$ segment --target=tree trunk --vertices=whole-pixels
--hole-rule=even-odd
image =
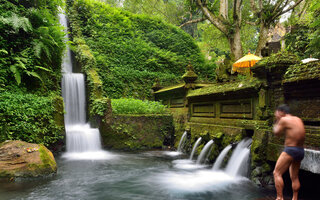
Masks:
[[[228,0],[220,0],[220,7],[219,12],[222,17],[226,19],[228,19]]]
[[[255,54],[259,56],[261,56],[261,51],[266,45],[266,44],[268,37],[268,33],[270,26],[263,23],[261,23],[260,26],[260,30],[259,39]]]
[[[240,31],[240,27],[236,27],[234,31],[235,31],[233,35],[231,35],[227,36],[229,42],[231,53],[231,60],[235,60],[235,61],[239,59],[243,56],[243,51],[241,42]]]

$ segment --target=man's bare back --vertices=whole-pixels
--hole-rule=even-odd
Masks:
[[[290,114],[290,108],[286,105],[280,105],[275,112],[276,122],[273,129],[275,135],[285,134],[285,146],[284,150],[279,157],[276,164],[274,171],[274,177],[275,185],[277,192],[277,196],[276,200],[283,200],[283,195],[282,191],[284,186],[282,175],[289,169],[290,176],[292,183],[293,196],[292,200],[298,200],[298,193],[300,186],[300,182],[298,177],[301,161],[304,156],[304,150],[303,146],[305,139],[305,132],[304,125],[301,119],[297,117]]]
[[[291,114],[287,114],[283,117],[281,117],[281,118],[277,124],[278,127],[276,128],[279,130],[275,131],[275,134],[278,135],[282,133],[280,132],[284,132],[285,134],[285,146],[290,146],[303,147],[303,146],[305,139],[305,132],[304,125],[301,119],[295,116],[289,115]]]

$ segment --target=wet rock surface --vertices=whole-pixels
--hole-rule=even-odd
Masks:
[[[57,170],[57,166],[53,155],[45,146],[41,144],[37,144],[29,143],[21,141],[6,141],[0,144],[0,178],[8,178],[13,179],[17,177],[35,177],[49,175],[55,173]]]

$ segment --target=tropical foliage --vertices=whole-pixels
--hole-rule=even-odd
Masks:
[[[1,13],[0,18],[0,84],[2,88],[11,87],[11,85],[20,85],[22,87],[34,90],[35,88],[40,89],[41,93],[46,92],[52,89],[57,89],[60,76],[61,56],[65,46],[63,40],[64,33],[63,33],[56,17],[57,12],[57,8],[59,1],[55,0],[45,5],[45,1],[37,1],[36,7],[31,1],[9,1],[1,0],[0,9]]]
[[[62,128],[54,122],[54,114],[58,112],[54,109],[54,96],[60,96],[61,64],[62,56],[65,46],[63,39],[64,35],[62,28],[59,24],[57,16],[58,12],[58,6],[63,4],[61,0],[53,0],[49,1],[43,0],[0,0],[0,141],[8,139],[18,139],[30,142],[42,143],[48,146],[61,138]]]
[[[0,94],[0,142],[3,142],[5,140],[21,140],[33,143],[41,143],[47,146],[51,144],[56,142],[62,138],[61,132],[63,131],[63,125],[59,125],[55,122],[54,117],[56,112],[61,112],[54,106],[55,100],[55,96],[42,97],[36,95],[19,92],[4,92]]]
[[[162,85],[171,84],[181,80],[181,76],[184,74],[186,65],[191,62],[201,78],[207,75],[201,72],[204,67],[204,59],[198,47],[190,36],[175,26],[167,24],[160,19],[141,15],[132,14],[110,6],[102,2],[96,1],[76,0],[72,1],[70,0],[68,5],[70,18],[78,19],[80,30],[86,43],[90,48],[95,58],[98,72],[103,84],[104,95],[112,98],[131,97],[145,99],[151,97],[151,88],[156,78],[159,78]],[[73,31],[76,31],[72,23]],[[213,68],[210,72],[213,74]]]

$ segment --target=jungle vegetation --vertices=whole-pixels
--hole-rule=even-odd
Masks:
[[[63,28],[59,24],[57,16],[58,12],[58,6],[62,5],[62,1],[58,0],[47,1],[43,0],[31,1],[33,0],[1,0],[0,3],[0,142],[9,139],[20,139],[29,142],[42,143],[48,146],[62,138],[63,125],[56,124],[54,113],[64,112],[56,108],[55,104],[60,97],[61,66],[62,54],[65,48]]]
[[[113,105],[120,112],[138,112],[142,104],[146,106],[142,112],[165,112],[161,106],[149,101],[139,101],[135,99],[148,100],[152,99],[151,88],[157,78],[163,86],[180,82],[186,66],[190,61],[199,77],[199,81],[214,81],[216,62],[221,57],[237,58],[249,49],[259,51],[265,44],[265,32],[277,24],[284,13],[292,13],[288,19],[281,23],[290,31],[285,37],[286,49],[293,52],[302,59],[311,56],[320,57],[320,2],[316,0],[279,0],[275,1],[253,0],[234,1],[224,0],[68,0],[66,6],[69,17],[74,18],[79,24],[78,29],[71,24],[71,38],[75,40],[76,32],[81,32],[80,37],[70,45],[74,51],[77,44],[86,44],[94,59],[93,65],[101,81],[102,97],[115,99]],[[59,123],[55,114],[64,114],[61,105],[61,69],[62,56],[66,46],[63,29],[58,20],[59,6],[64,7],[64,0],[0,0],[0,142],[9,139],[19,139],[29,142],[44,143],[47,147],[63,138],[63,124]],[[92,99],[95,110],[102,115],[105,108],[100,106],[106,102],[99,99]]]

